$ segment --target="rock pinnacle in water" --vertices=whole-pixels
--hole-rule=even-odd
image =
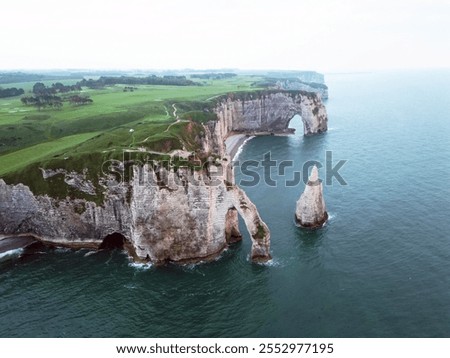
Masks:
[[[297,202],[295,217],[298,224],[303,227],[314,228],[321,228],[328,218],[328,216],[323,196],[323,187],[318,175],[318,170],[315,165],[312,169],[309,179],[304,191]]]

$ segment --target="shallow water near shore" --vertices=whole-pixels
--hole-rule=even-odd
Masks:
[[[273,160],[293,160],[295,165],[280,176],[277,168],[272,168],[271,177],[278,183],[275,188],[263,183],[244,189],[257,206],[262,217],[271,230],[273,260],[265,265],[250,264],[250,241],[243,225],[244,240],[225,251],[217,261],[197,265],[156,267],[131,265],[125,254],[118,251],[35,250],[29,254],[24,252],[0,260],[0,336],[5,337],[311,337],[450,337],[450,225],[449,214],[450,192],[450,72],[430,72],[326,75],[330,98],[326,103],[330,130],[322,135],[303,138],[301,120],[295,117],[290,124],[297,129],[297,135],[285,137],[270,136],[253,138],[245,144],[239,156],[240,161],[251,159],[262,160],[269,149]],[[332,151],[333,161],[348,160],[340,172],[348,185],[324,185],[324,193],[330,219],[324,229],[313,231],[300,229],[294,225],[295,204],[305,184],[287,188],[283,183],[311,159],[325,164],[325,151]],[[237,168],[235,180],[249,179]],[[323,167],[319,172],[325,178]]]

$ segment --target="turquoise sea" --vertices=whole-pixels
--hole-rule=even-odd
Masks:
[[[273,261],[265,266],[249,263],[250,241],[243,225],[244,241],[228,249],[217,261],[202,265],[149,268],[130,265],[126,255],[118,251],[102,252],[39,249],[32,253],[0,258],[0,337],[364,337],[450,337],[450,71],[326,74],[330,97],[326,103],[329,119],[329,132],[315,137],[301,137],[301,120],[295,117],[290,123],[298,130],[296,135],[285,137],[260,137],[250,140],[243,148],[238,160],[261,159],[269,150],[273,160],[291,160],[295,163],[282,177],[274,167],[271,174],[278,184],[275,188],[262,183],[245,189],[271,230]],[[325,162],[325,151],[332,151],[333,161],[348,160],[339,172],[348,184],[343,186],[334,180],[331,185],[323,185],[330,220],[322,230],[308,231],[296,227],[294,223],[295,204],[305,185],[286,187],[283,183],[308,160]],[[237,170],[237,182],[247,177]],[[323,167],[319,173],[325,178]]]

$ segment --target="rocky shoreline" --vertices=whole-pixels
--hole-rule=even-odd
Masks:
[[[0,237],[0,256],[14,250],[23,249],[37,242],[38,242],[34,237],[30,236],[2,236],[4,237]]]
[[[226,150],[231,159],[234,161],[236,156],[246,142],[252,138],[252,136],[241,134],[233,134],[229,136],[228,137],[225,141]]]

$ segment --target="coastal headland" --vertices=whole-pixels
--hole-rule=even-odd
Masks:
[[[61,137],[30,145],[23,138],[8,142],[10,149],[0,156],[0,233],[10,236],[27,235],[51,245],[79,248],[123,247],[134,261],[159,264],[170,262],[197,262],[215,258],[230,244],[242,238],[237,225],[239,215],[243,218],[252,241],[251,259],[256,262],[270,260],[270,232],[254,205],[242,189],[235,185],[233,168],[230,163],[245,140],[254,135],[284,135],[292,133],[288,123],[297,113],[302,118],[305,136],[327,131],[327,115],[319,93],[275,88],[261,88],[253,77],[232,76],[226,79],[202,83],[181,81],[182,85],[139,85],[131,88],[115,80],[99,89],[95,88],[98,83],[80,82],[91,87],[87,91],[93,100],[89,104],[60,110],[52,108],[33,110],[28,106],[19,107],[2,121],[25,121],[30,124],[27,130],[45,128]],[[101,115],[78,117],[83,112],[92,113],[96,105]],[[123,106],[110,107],[113,98],[120,99]],[[219,170],[221,176],[211,175]]]

